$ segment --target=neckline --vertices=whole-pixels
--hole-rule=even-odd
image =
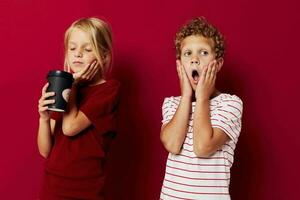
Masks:
[[[218,98],[219,98],[224,95],[226,95],[226,93],[221,93],[216,96],[208,100],[210,101],[210,102],[217,99]],[[196,102],[197,101],[192,101],[192,104],[195,104]]]

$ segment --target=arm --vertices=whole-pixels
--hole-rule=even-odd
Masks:
[[[41,118],[39,120],[38,139],[38,146],[40,154],[45,158],[47,158],[50,152],[51,152],[53,139],[53,134],[55,126],[55,120],[49,119],[51,120],[49,120]]]
[[[45,158],[47,158],[52,148],[52,136],[54,131],[55,125],[55,121],[51,119],[50,120],[50,116],[47,105],[54,103],[55,100],[46,100],[47,98],[56,95],[52,92],[46,92],[47,86],[48,88],[48,83],[43,87],[42,92],[42,96],[39,101],[39,107],[38,105],[40,118],[39,119],[39,124],[37,142],[39,151],[41,155]]]
[[[161,129],[160,138],[163,144],[167,151],[174,154],[178,154],[180,151],[186,135],[189,118],[190,111],[191,105],[191,99],[188,97],[182,97],[180,101],[180,103],[171,121],[166,124],[163,125]]]
[[[167,151],[174,154],[178,154],[180,152],[181,148],[186,136],[191,106],[192,88],[189,81],[185,70],[183,66],[178,59],[176,62],[177,67],[177,71],[180,82],[181,90],[181,98],[180,103],[173,117],[170,122],[162,126],[161,131],[160,138],[163,144]]]
[[[212,94],[215,90],[215,84],[217,69],[217,63],[218,62],[214,61],[204,68],[197,86],[196,91],[196,105],[194,114],[193,133],[193,145],[194,153],[199,157],[208,157],[212,154],[228,141],[230,137],[220,129],[216,128],[212,128],[210,117],[210,108],[209,99]]]
[[[226,133],[224,133],[221,129],[217,128],[212,128],[211,122],[210,119],[210,115],[209,100],[197,99],[194,117],[194,122],[193,126],[194,132],[193,142],[194,146],[194,153],[199,157],[208,157],[216,151],[229,140],[229,138]]]
[[[84,67],[81,71],[78,72],[73,74],[74,79],[75,79],[71,92],[68,103],[67,113],[66,111],[63,116],[62,127],[63,134],[67,136],[74,136],[76,135],[91,125],[92,123],[85,115],[84,113],[79,110],[76,104],[77,90],[77,85],[81,82],[89,82],[93,80],[99,71],[99,66],[97,62],[98,61],[93,61],[93,62]]]
[[[63,117],[62,128],[63,134],[69,136],[74,136],[81,132],[81,131],[85,129],[92,124],[90,120],[86,117],[84,113],[79,110],[76,104],[77,89],[76,86],[73,86],[72,89],[69,99],[68,104],[68,108],[66,113],[64,113]]]

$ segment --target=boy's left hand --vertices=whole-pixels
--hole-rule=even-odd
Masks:
[[[215,83],[217,71],[217,66],[218,64],[216,60],[212,60],[207,66],[205,66],[201,74],[200,79],[196,87],[195,96],[197,100],[203,99],[201,100],[209,100],[211,96],[215,89]]]

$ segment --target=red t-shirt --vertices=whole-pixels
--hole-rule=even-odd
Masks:
[[[42,189],[40,197],[41,200],[85,199],[94,200],[103,200],[103,187],[105,176],[104,169],[103,169],[109,144],[116,131],[116,114],[119,97],[119,89],[120,85],[118,81],[114,80],[110,80],[102,84],[80,88],[78,88],[78,102],[77,100],[78,109],[86,115],[93,124],[73,137],[63,135],[61,124],[63,119],[56,114],[52,116],[56,121],[56,128],[54,132],[54,144],[50,155],[45,164],[45,172]]]

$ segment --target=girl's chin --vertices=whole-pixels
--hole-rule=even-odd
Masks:
[[[72,67],[74,68],[71,67],[70,71],[71,69],[71,73],[76,73],[80,71],[82,69],[80,68],[76,68]]]

